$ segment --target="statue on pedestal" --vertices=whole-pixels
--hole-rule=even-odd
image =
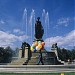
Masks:
[[[35,40],[34,38],[33,43],[31,47],[31,51],[34,52],[39,51],[39,56],[38,60],[39,58],[38,65],[39,65],[41,61],[42,65],[44,65],[43,61],[42,54],[41,50],[44,50],[44,46],[45,44],[43,40],[42,39],[44,32],[44,30],[40,20],[39,21],[40,17],[38,17],[36,22],[35,25]]]
[[[42,38],[44,33],[44,30],[42,26],[41,21],[39,21],[40,17],[36,18],[39,20],[36,21],[35,28],[35,36],[36,40],[43,42]],[[42,65],[44,65],[42,55],[41,48],[39,51],[39,56],[38,61],[39,59],[38,64],[39,65],[41,61]]]
[[[57,48],[57,46],[58,48],[57,43],[53,44],[52,43],[52,48]]]

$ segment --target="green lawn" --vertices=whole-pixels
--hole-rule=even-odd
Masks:
[[[61,75],[61,73],[25,73],[27,74],[19,73],[0,73],[0,75]],[[75,75],[75,72],[71,72],[73,73],[64,73],[64,75]]]

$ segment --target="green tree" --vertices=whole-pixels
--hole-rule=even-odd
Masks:
[[[13,53],[13,50],[9,47],[11,46],[9,46],[5,48],[4,51],[4,60],[5,58],[4,62],[11,62],[12,57]]]
[[[3,62],[4,58],[3,59],[4,52],[4,48],[2,47],[0,47],[0,62]]]
[[[5,49],[2,47],[0,47],[0,63],[6,63],[11,62],[13,51],[10,47],[10,46],[6,47]]]
[[[61,59],[63,61],[68,61],[66,60],[71,59],[71,51],[64,48],[63,49],[59,48],[57,50],[59,59]]]
[[[73,61],[75,58],[75,49],[72,49],[72,55],[71,56]]]

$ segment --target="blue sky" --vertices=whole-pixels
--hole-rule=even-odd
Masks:
[[[75,6],[74,5],[75,1],[73,0],[3,0],[5,1],[1,0],[0,1],[0,46],[7,46],[9,45],[13,47],[19,47],[20,49],[21,43],[22,41],[26,41],[31,44],[32,43],[31,36],[31,32],[29,28],[30,24],[29,26],[29,21],[31,20],[31,16],[33,16],[30,14],[34,11],[31,10],[34,10],[35,16],[35,21],[36,19],[39,15],[41,19],[40,19],[44,28],[45,32],[45,33],[43,37],[44,40],[46,44],[46,47],[50,47],[52,44],[57,42],[59,47],[72,48],[73,48],[75,40],[75,28],[74,30],[75,26],[75,22],[74,24],[75,20],[74,10],[75,8],[74,8]],[[26,32],[26,24],[23,19],[24,12],[25,8],[27,12],[27,25],[28,27],[27,31],[27,35]],[[34,25],[33,25],[34,23],[32,23],[32,39],[34,39],[34,32],[33,34],[34,30]],[[48,24],[48,23],[43,22],[46,20],[47,12],[48,14],[47,20],[49,19],[49,25],[45,25]],[[43,16],[45,16],[43,19],[42,15],[44,9],[45,13],[45,15]],[[32,22],[33,22],[33,18],[32,17]]]

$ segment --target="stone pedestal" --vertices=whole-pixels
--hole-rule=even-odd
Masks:
[[[24,53],[24,57],[22,57],[22,49],[19,50],[19,58],[23,58],[28,59],[31,57],[30,49],[29,51],[28,47],[25,47]]]
[[[19,49],[19,58],[23,57],[22,56],[22,49]]]
[[[58,60],[58,57],[57,48],[52,48],[51,51],[55,53],[57,57]]]
[[[25,57],[24,58],[28,59],[28,47],[25,47]]]
[[[28,65],[36,65],[38,63],[39,57],[39,51],[35,52],[32,52],[32,56],[28,63]],[[45,61],[46,63],[45,59],[44,59],[47,52],[48,51],[42,50],[41,53],[42,51],[42,55],[44,64],[46,64]]]

